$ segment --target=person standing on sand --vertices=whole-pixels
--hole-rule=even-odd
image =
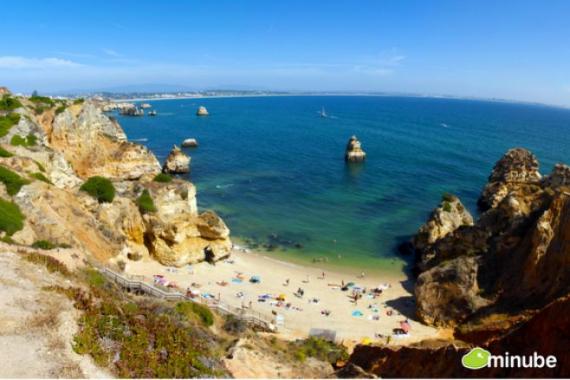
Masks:
[[[323,270],[322,274],[322,278],[324,281],[325,277],[325,273]]]

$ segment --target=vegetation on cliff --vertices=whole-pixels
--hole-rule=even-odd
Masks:
[[[137,199],[136,202],[139,209],[141,213],[149,213],[156,212],[157,210],[153,200],[148,190],[146,188]]]
[[[4,116],[0,116],[0,137],[6,136],[12,127],[18,123],[20,119],[20,115],[16,113],[9,113],[8,115]]]
[[[37,143],[37,138],[32,132],[25,137],[23,137],[19,135],[14,135],[9,143],[14,146],[19,146],[28,147],[35,146]]]
[[[21,102],[17,99],[9,95],[3,95],[0,99],[0,111],[12,111],[18,108],[22,107],[22,106]]]
[[[18,206],[12,202],[0,198],[0,231],[4,231],[7,235],[11,235],[23,228],[24,216]]]
[[[109,179],[99,176],[95,176],[88,179],[80,188],[81,191],[85,191],[93,197],[97,199],[101,203],[105,203],[103,202],[111,203],[115,196],[116,191],[112,183]]]
[[[0,166],[0,181],[5,185],[7,193],[10,195],[15,195],[20,191],[21,187],[29,183],[29,181],[23,178],[19,175],[11,170],[1,165]]]

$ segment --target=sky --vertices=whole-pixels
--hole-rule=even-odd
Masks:
[[[29,1],[3,2],[0,26],[0,84],[19,92],[45,92],[110,89],[128,86],[147,86],[153,89],[179,87],[197,89],[223,88],[298,91],[382,92],[506,99],[570,106],[570,0],[533,1],[519,0],[489,1],[484,0],[440,1],[337,0],[315,1],[182,0],[144,1]]]

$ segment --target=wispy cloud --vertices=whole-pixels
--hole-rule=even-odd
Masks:
[[[116,51],[112,49],[107,48],[103,48],[102,51],[107,55],[112,57],[119,58],[123,57],[123,54],[121,54]]]
[[[70,60],[52,57],[42,58],[33,58],[18,56],[0,56],[0,68],[5,69],[42,69],[51,68],[74,67],[82,66],[80,64]]]

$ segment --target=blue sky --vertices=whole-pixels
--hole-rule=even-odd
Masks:
[[[377,91],[512,99],[570,106],[570,1],[379,1],[234,1],[104,1],[32,1],[3,3],[0,32],[3,37],[0,46],[0,83],[18,91],[56,91],[72,89],[95,89],[140,84],[164,84],[197,88],[237,87],[280,90]]]

